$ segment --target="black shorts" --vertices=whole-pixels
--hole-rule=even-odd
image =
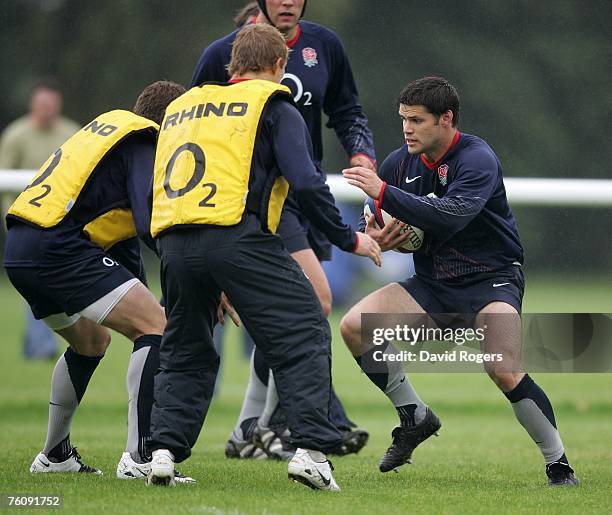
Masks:
[[[277,233],[282,239],[286,249],[291,253],[306,249],[312,249],[319,261],[327,261],[331,260],[332,252],[332,247],[324,234],[310,224],[309,220],[301,215],[297,203],[290,192],[285,203],[278,228]]]
[[[8,260],[5,266],[10,281],[31,307],[35,318],[42,319],[55,314],[64,313],[72,315],[81,311],[119,286],[134,278],[133,274],[106,252],[85,238],[73,238],[64,240],[59,243],[53,240],[51,232],[23,225],[15,225],[8,232],[6,243]],[[39,235],[38,240],[30,239],[33,234]],[[29,240],[31,244],[22,244]]]
[[[524,278],[521,266],[513,266],[501,271],[473,274],[468,277],[451,280],[441,281],[415,275],[408,279],[399,283],[417,302],[427,313],[436,314],[458,313],[463,314],[476,314],[491,302],[499,301],[510,304],[521,314],[524,289]]]

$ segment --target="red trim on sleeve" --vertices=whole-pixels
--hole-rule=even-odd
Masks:
[[[428,169],[433,171],[443,161],[447,155],[452,149],[460,139],[460,133],[461,132],[457,131],[449,147],[446,151],[436,162],[432,163],[428,161],[424,154],[420,154],[420,158],[423,163]]]
[[[297,42],[301,34],[301,28],[299,23],[297,25],[297,29],[296,34],[289,42],[288,40],[286,44],[288,48],[292,48]]]
[[[387,186],[387,184],[384,180],[383,183],[379,192],[378,196],[376,200],[377,200],[379,204],[383,204],[382,203],[384,192]]]
[[[376,213],[375,216],[375,220],[377,224],[380,228],[384,227],[384,221],[381,210],[380,204],[377,200],[373,200]]]
[[[359,246],[359,232],[355,232],[356,240],[355,245],[352,252],[355,253],[357,249]]]
[[[376,160],[369,156],[363,153],[357,153],[351,156],[351,160],[353,157],[362,156],[369,160],[376,168],[377,163]]]

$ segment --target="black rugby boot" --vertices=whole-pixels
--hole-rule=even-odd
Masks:
[[[441,423],[437,416],[427,407],[426,415],[423,420],[417,425],[407,427],[397,426],[392,432],[393,441],[391,445],[380,460],[379,466],[380,472],[387,472],[398,468],[407,463],[411,463],[411,457],[414,450],[418,445],[437,432],[441,427]]]
[[[579,486],[580,482],[575,476],[574,471],[568,463],[559,461],[546,465],[546,474],[548,478],[548,485],[556,487],[559,486]]]

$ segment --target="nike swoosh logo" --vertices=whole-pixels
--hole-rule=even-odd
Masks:
[[[411,179],[407,178],[406,177],[406,181],[405,179],[406,184],[416,181],[416,180],[421,178],[421,176],[418,176]]]
[[[45,463],[43,461],[39,459],[39,463],[40,463],[44,466],[48,468],[50,465],[51,464]]]
[[[148,471],[144,470],[143,469],[136,466],[131,467],[141,473],[143,476],[147,476],[148,475]]]
[[[404,382],[406,378],[406,376],[404,376],[400,381],[400,383]]]
[[[331,482],[331,478],[326,478],[317,468],[317,471],[323,482],[325,486],[329,486]]]
[[[63,405],[55,403],[50,401],[49,403],[50,405],[59,406],[61,407]]]
[[[493,284],[494,289],[495,288],[500,287],[505,285],[509,285],[511,283],[506,282],[504,283],[497,283]]]

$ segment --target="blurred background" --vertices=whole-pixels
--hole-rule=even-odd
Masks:
[[[337,31],[347,50],[364,108],[374,133],[379,162],[403,142],[395,98],[406,83],[425,75],[442,75],[456,85],[461,97],[461,130],[484,137],[501,159],[506,177],[581,178],[612,178],[612,2],[608,0],[558,0],[549,3],[524,0],[419,1],[399,0],[309,0],[305,17]],[[104,110],[132,107],[139,92],[149,83],[164,77],[187,85],[204,46],[233,30],[233,16],[246,0],[125,0],[98,2],[78,0],[0,0],[0,130],[27,112],[31,89],[42,76],[56,76],[64,87],[64,115],[83,125]],[[525,249],[527,286],[524,308],[530,312],[612,312],[612,219],[610,208],[514,207]],[[455,470],[466,470],[474,461],[499,467],[499,454],[491,443],[500,434],[512,433],[503,450],[525,469],[540,470],[540,460],[512,419],[508,406],[485,376],[420,374],[414,381],[448,423],[443,458],[453,465],[444,490],[457,486]],[[7,474],[20,481],[44,434],[50,375],[54,361],[23,362],[21,345],[24,305],[0,268],[1,362],[13,365],[5,369],[0,385],[0,426],[10,445],[11,467]],[[598,477],[602,492],[609,489],[611,445],[604,440],[611,413],[609,374],[542,374],[538,380],[551,394],[573,455],[592,483]],[[343,295],[335,292],[335,310],[329,320],[334,331],[334,375],[337,389],[356,421],[373,432],[371,443],[365,451],[364,476],[385,446],[394,415],[380,395],[358,371],[336,332],[346,305],[394,277],[406,276],[410,258],[395,253],[395,261],[386,254],[383,270],[360,269]],[[77,439],[111,472],[117,461],[110,449],[120,449],[125,429],[125,371],[131,347],[116,337],[79,413]],[[222,450],[242,401],[248,371],[241,345],[227,345],[224,349],[221,400],[214,404],[196,453],[225,468]],[[340,171],[348,162],[333,132],[326,130],[324,167],[329,174]],[[463,451],[466,435],[491,436],[486,446],[471,445],[469,453]],[[159,294],[157,260],[147,255],[152,290]],[[228,339],[240,342],[238,331],[231,328]],[[507,483],[502,476],[498,493],[506,495]],[[461,398],[448,398],[450,392],[458,391]],[[449,459],[448,446],[458,449]],[[441,478],[439,469],[429,477]],[[0,230],[0,248],[5,234]]]
[[[457,86],[462,100],[461,130],[483,136],[500,156],[506,177],[548,177],[609,178],[612,159],[612,36],[609,25],[612,14],[612,1],[559,0],[555,2],[473,0],[469,2],[385,0],[336,0],[329,2],[310,0],[305,18],[324,24],[338,33],[348,51],[363,105],[374,133],[379,161],[403,142],[395,102],[399,91],[407,82],[424,75],[442,75]],[[0,12],[1,76],[0,129],[26,112],[31,88],[40,77],[52,75],[60,79],[65,91],[65,115],[83,124],[104,110],[131,107],[143,86],[162,77],[188,85],[198,56],[207,44],[233,30],[232,16],[245,2],[233,0],[123,0],[115,2],[83,2],[79,0],[3,0]],[[611,251],[609,211],[599,209],[517,207],[515,211],[526,250],[526,274],[558,274],[568,277],[587,274],[608,275]],[[325,130],[325,169],[332,174],[346,165],[346,159],[333,131]]]
[[[442,75],[456,85],[461,97],[461,130],[484,137],[499,155],[506,177],[585,178],[609,178],[612,159],[612,36],[608,21],[612,16],[612,2],[565,0],[547,4],[527,1],[473,0],[469,2],[384,0],[376,3],[368,0],[309,1],[305,18],[325,25],[338,33],[348,51],[361,99],[375,137],[379,162],[403,142],[395,101],[400,90],[407,82],[425,75]],[[0,75],[0,130],[27,111],[32,88],[41,77],[56,76],[64,88],[64,114],[82,125],[110,108],[131,108],[142,87],[162,77],[188,85],[201,49],[233,29],[232,17],[246,2],[235,0],[176,0],[170,3],[160,0],[123,0],[116,2],[84,2],[76,0],[4,0],[0,9],[0,64],[5,73]],[[611,216],[608,209],[524,206],[514,207],[526,253],[525,269],[529,286],[541,280],[560,287],[569,282],[583,284],[586,290],[612,284]],[[388,252],[387,265],[381,273],[368,266],[357,271],[350,288],[332,281],[338,305],[350,303],[382,282],[409,274],[410,260]],[[325,170],[335,174],[348,163],[333,131],[324,130]],[[147,259],[155,275],[156,261],[148,254]]]

